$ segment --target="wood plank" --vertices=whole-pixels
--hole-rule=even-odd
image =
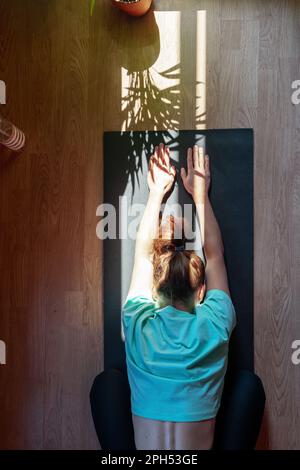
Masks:
[[[24,130],[27,138],[26,150],[16,157],[0,148],[0,300],[1,304],[0,337],[7,342],[8,364],[0,368],[0,440],[2,448],[98,448],[89,409],[88,392],[94,376],[103,369],[103,321],[102,244],[96,235],[96,209],[103,199],[103,157],[102,136],[103,130],[120,130],[127,119],[123,107],[126,90],[122,81],[126,75],[126,65],[134,63],[143,71],[126,77],[134,82],[136,76],[154,80],[158,99],[143,102],[143,112],[149,118],[128,126],[127,130],[163,128],[173,117],[174,125],[183,129],[199,125],[196,114],[197,76],[205,77],[205,83],[200,90],[205,96],[204,116],[200,125],[209,128],[232,127],[255,127],[255,358],[256,370],[262,378],[267,392],[267,406],[259,448],[299,448],[299,400],[300,368],[291,364],[291,342],[299,337],[300,232],[299,228],[300,140],[300,106],[291,105],[291,82],[300,78],[299,58],[300,52],[300,3],[296,0],[202,0],[154,0],[153,12],[135,22],[112,7],[109,1],[96,1],[94,13],[90,18],[88,1],[70,0],[39,2],[32,0],[0,0],[0,78],[7,82],[7,104],[0,111]],[[206,30],[205,35],[206,69],[197,72],[197,55],[203,52],[196,40],[198,10],[205,13]],[[181,69],[176,79],[169,79],[169,85],[175,84],[179,93],[171,94],[164,90],[166,83],[160,75],[167,64]],[[172,97],[168,105],[163,99]]]

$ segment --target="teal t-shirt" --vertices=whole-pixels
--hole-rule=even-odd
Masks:
[[[132,297],[123,304],[122,313],[122,323],[124,328],[127,371],[131,392],[131,411],[138,416],[159,420],[181,422],[197,421],[214,418],[218,412],[223,388],[228,356],[228,346],[231,333],[236,323],[235,309],[229,295],[222,290],[212,289],[207,292],[203,303],[196,305],[194,313],[184,312],[170,305],[160,309],[153,300],[145,297]]]

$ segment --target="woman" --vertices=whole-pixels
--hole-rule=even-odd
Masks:
[[[148,177],[149,197],[137,234],[133,272],[129,291],[122,310],[122,317],[125,339],[127,370],[131,393],[131,407],[136,449],[172,449],[210,449],[213,443],[215,420],[220,404],[227,364],[229,338],[235,325],[235,311],[231,300],[223,254],[222,236],[208,197],[210,181],[209,160],[197,146],[187,152],[187,170],[181,168],[181,177],[185,188],[192,197],[196,206],[206,263],[193,251],[186,249],[183,228],[179,226],[180,222],[170,217],[166,224],[159,224],[159,217],[162,201],[173,186],[176,172],[170,161],[169,149],[161,144],[150,158]],[[174,236],[182,232],[180,238]]]

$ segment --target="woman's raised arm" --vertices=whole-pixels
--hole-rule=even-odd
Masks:
[[[142,295],[152,298],[152,292],[153,273],[152,258],[153,239],[158,236],[160,208],[164,197],[170,190],[174,182],[176,171],[170,162],[169,149],[162,144],[160,146],[155,148],[155,152],[150,159],[147,180],[149,188],[149,195],[145,210],[137,233],[135,249],[134,265],[131,282],[127,298],[137,295],[138,296]]]

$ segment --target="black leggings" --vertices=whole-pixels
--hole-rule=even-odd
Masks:
[[[254,449],[259,432],[263,414],[265,401],[265,393],[261,382],[258,376],[248,370],[241,370],[226,379],[221,406],[217,417],[214,444],[213,449],[227,450]],[[103,450],[135,450],[134,433],[131,410],[130,391],[127,374],[116,369],[108,369],[98,375],[95,379],[90,392],[90,398],[92,414],[100,445]]]

